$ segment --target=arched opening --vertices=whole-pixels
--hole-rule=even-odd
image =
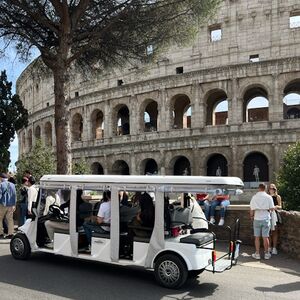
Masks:
[[[48,146],[52,146],[52,124],[49,122],[48,121],[45,125],[45,144]]]
[[[72,141],[80,141],[82,140],[83,126],[83,119],[81,115],[82,114],[77,113],[73,116],[72,121]]]
[[[91,173],[97,175],[102,175],[104,174],[104,170],[101,164],[97,162],[94,162],[91,166]]]
[[[221,125],[228,124],[228,100],[227,94],[222,90],[217,90],[219,89],[209,92],[206,103],[207,103],[207,110],[206,119],[207,117],[206,124],[209,125]]]
[[[127,106],[126,105],[122,105],[117,111],[117,132],[116,130],[117,135],[129,135],[130,133],[130,127],[129,114],[129,110]]]
[[[243,165],[244,181],[247,182],[262,182],[260,181],[268,182],[269,180],[269,170],[268,161],[267,157],[263,154],[259,152],[253,152],[246,156],[244,160]]]
[[[37,127],[36,125],[35,132],[35,139],[41,139],[41,129],[39,125]]]
[[[92,121],[92,138],[95,139],[101,139],[103,138],[104,128],[104,119],[102,111],[98,110],[94,110],[91,117]]]
[[[157,127],[158,109],[158,105],[156,101],[151,100],[147,105],[144,112],[144,131],[146,132],[150,132],[157,131]]]
[[[243,120],[245,122],[249,122],[268,121],[269,119],[269,105],[268,94],[265,89],[264,89],[260,87],[255,87],[246,91],[245,95],[244,96],[244,102],[243,109],[244,113]]]
[[[214,154],[208,159],[207,164],[207,176],[228,176],[228,163],[226,158],[221,154]]]
[[[283,115],[284,119],[296,119],[300,118],[300,79],[298,79],[288,84],[284,90],[283,107]]]
[[[28,137],[27,135],[28,144],[27,142],[29,150],[32,148],[32,129],[29,129],[28,132]]]
[[[173,170],[173,174],[182,176],[182,175],[186,176],[191,175],[191,166],[189,161],[186,157],[182,156],[181,156],[177,158],[174,164]]]
[[[113,164],[112,169],[112,171],[113,175],[130,175],[129,172],[129,167],[127,163],[123,160],[118,160]]]
[[[158,166],[155,160],[153,159],[146,159],[142,161],[141,166],[141,174],[146,175],[157,175],[158,173]]]
[[[181,94],[173,97],[172,102],[172,108],[173,128],[176,129],[182,129],[191,128],[191,115],[192,117],[191,103],[189,97],[183,94]]]

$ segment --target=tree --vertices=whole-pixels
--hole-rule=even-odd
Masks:
[[[296,210],[300,211],[300,142],[298,142],[294,145],[291,145],[284,154],[282,166],[279,171],[277,178],[277,183],[279,192],[283,200],[284,204],[284,208],[290,210]]]
[[[85,159],[83,158],[82,157],[79,161],[73,164],[72,171],[73,174],[90,174],[91,172],[89,167]]]
[[[92,69],[119,66],[132,60],[139,59],[144,60],[149,58],[146,49],[151,46],[157,51],[175,42],[181,44],[186,42],[194,36],[196,27],[201,19],[208,16],[221,0],[80,0],[45,0],[41,1],[19,0],[1,0],[0,5],[0,37],[17,43],[19,53],[24,56],[28,54],[31,47],[35,46],[40,51],[42,61],[52,72],[54,80],[55,110],[55,125],[57,157],[57,172],[62,174],[71,173],[71,140],[69,126],[69,102],[65,95],[65,87],[70,69],[75,66]]]
[[[14,137],[16,131],[27,125],[28,119],[28,115],[27,111],[24,107],[18,95],[13,95],[11,90],[12,86],[12,83],[7,81],[7,76],[5,71],[2,71],[0,77],[0,171],[3,172],[7,171],[8,166],[10,162],[10,155],[9,150],[10,144]]]
[[[38,182],[42,176],[46,174],[55,174],[55,158],[51,148],[42,145],[42,141],[38,139],[32,149],[28,154],[24,155],[18,160],[16,164],[17,168],[17,179],[20,183],[23,176],[25,170],[30,170],[33,175]]]

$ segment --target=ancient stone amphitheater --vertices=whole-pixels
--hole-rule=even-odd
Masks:
[[[226,175],[239,176],[250,186],[257,181],[269,181],[274,179],[274,174],[279,168],[283,154],[288,145],[300,139],[300,0],[225,0],[218,11],[217,15],[207,23],[199,26],[199,34],[193,44],[184,48],[174,47],[151,65],[131,65],[121,70],[108,71],[99,76],[87,80],[78,75],[67,87],[67,96],[70,100],[70,126],[72,134],[72,151],[75,162],[84,156],[91,167],[91,172],[97,174],[147,174]],[[29,126],[19,132],[19,147],[21,155],[28,152],[37,139],[41,139],[44,143],[55,148],[53,79],[49,76],[38,76],[32,63],[18,79],[17,91],[29,112]],[[147,50],[150,56],[153,48],[149,46]]]

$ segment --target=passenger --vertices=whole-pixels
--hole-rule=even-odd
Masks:
[[[217,206],[220,206],[220,219],[218,225],[223,227],[224,223],[226,207],[228,207],[230,204],[228,191],[226,190],[222,191],[222,189],[217,189],[214,196],[212,197],[212,201],[210,209],[210,222],[213,224],[215,224],[215,210]]]
[[[27,177],[23,177],[22,180],[22,185],[19,192],[20,192],[20,201],[18,202],[19,206],[19,216],[18,225],[19,227],[23,225],[25,223],[26,219],[28,204],[28,179]]]
[[[137,226],[146,227],[153,229],[154,225],[155,215],[155,211],[153,203],[151,196],[147,193],[142,193],[139,198],[139,202],[140,210],[134,219],[132,223],[133,226]],[[135,229],[133,230],[135,235],[141,237],[150,237],[151,233],[149,231],[143,230]]]
[[[209,199],[209,194],[207,193],[197,193],[196,195],[196,199],[198,203],[203,209],[204,206],[204,211],[206,219],[209,220],[210,215],[210,211],[211,203]]]
[[[90,222],[84,222],[83,226],[89,245],[91,244],[92,234],[93,232],[100,233],[109,233],[110,231],[110,226],[100,225],[105,223],[109,224],[111,219],[111,192],[109,191],[104,191],[103,196],[102,202],[99,208],[99,210],[97,216],[96,223]]]

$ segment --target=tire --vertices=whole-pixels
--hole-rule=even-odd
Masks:
[[[184,285],[188,277],[188,271],[185,263],[182,259],[177,256],[173,254],[165,254],[158,258],[155,264],[154,272],[156,281],[163,287],[177,289]]]
[[[195,278],[199,276],[205,269],[203,268],[204,269],[196,270],[192,270],[188,272],[188,277],[191,278]]]
[[[12,255],[15,259],[24,260],[28,259],[30,257],[31,251],[30,245],[28,240],[26,236],[24,234],[18,233],[11,239],[10,246],[10,250]]]

